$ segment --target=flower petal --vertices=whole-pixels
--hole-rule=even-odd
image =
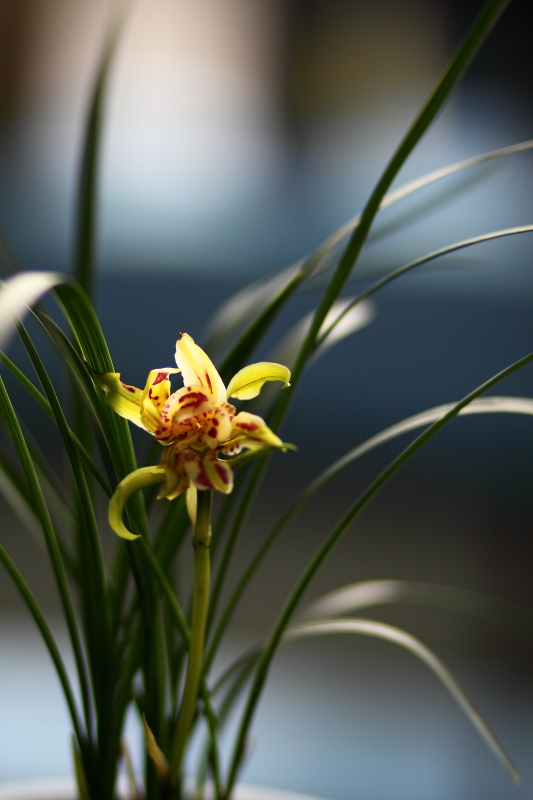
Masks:
[[[220,445],[231,439],[233,433],[232,416],[220,408],[215,408],[204,429],[202,438],[206,446],[210,449],[215,449]]]
[[[160,421],[161,409],[168,399],[170,392],[170,382],[168,375],[180,371],[175,368],[162,368],[150,370],[141,400],[141,417],[143,425],[151,432],[154,433],[160,428]]]
[[[201,460],[198,454],[191,450],[183,452],[182,456],[184,459],[184,466],[191,480],[198,490],[213,489],[227,494],[231,492],[233,488],[233,474],[231,468],[227,463],[219,461],[216,457],[216,454],[208,455]]]
[[[120,536],[128,540],[133,540],[140,537],[131,533],[124,525],[122,519],[122,512],[127,501],[132,494],[146,486],[165,480],[166,472],[165,468],[155,467],[145,467],[137,470],[126,476],[118,485],[109,503],[108,518],[109,523],[113,530]]]
[[[235,444],[240,448],[252,449],[267,445],[271,447],[277,447],[282,448],[285,446],[282,440],[270,429],[262,418],[258,416],[245,411],[241,411],[232,419],[233,429],[233,438],[228,443],[228,455],[233,444],[231,452],[236,453]]]
[[[144,427],[141,418],[141,400],[143,393],[141,389],[125,384],[120,381],[120,373],[99,373],[91,370],[91,374],[94,381],[105,393],[105,402],[117,413],[140,427]]]
[[[229,463],[208,456],[203,459],[202,464],[211,482],[214,489],[225,494],[229,494],[233,488],[233,472]]]
[[[234,397],[243,400],[251,399],[257,396],[260,392],[265,382],[270,381],[279,381],[283,382],[285,388],[290,385],[290,372],[288,368],[280,364],[268,362],[260,362],[248,366],[240,370],[232,379],[227,388],[227,393],[228,397]]]
[[[206,354],[194,341],[188,334],[184,333],[176,343],[176,362],[183,375],[184,385],[187,386],[195,384],[199,384],[207,390],[214,398],[215,402],[225,402],[227,397],[226,390],[221,378],[213,364]]]

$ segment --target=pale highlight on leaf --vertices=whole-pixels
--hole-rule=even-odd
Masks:
[[[70,278],[54,272],[25,272],[10,278],[6,281],[0,283],[0,350],[4,350],[14,332],[19,319],[23,318],[31,306],[35,305],[47,291],[63,283],[70,283]]]
[[[132,472],[119,483],[109,503],[108,516],[108,520],[111,527],[119,536],[130,541],[140,537],[132,533],[126,528],[122,520],[122,515],[125,505],[128,500],[134,493],[147,486],[164,481],[166,476],[166,469],[157,467],[145,467]]]
[[[442,418],[454,408],[455,403],[450,403],[432,408],[401,421],[382,431],[351,450],[335,462],[310,484],[305,492],[305,496],[309,496],[346,466],[376,448],[406,433],[431,424]],[[533,415],[533,399],[528,398],[497,396],[488,396],[481,398],[477,398],[460,410],[458,416],[465,416],[473,414],[502,413],[511,413],[529,415]]]
[[[372,322],[375,317],[375,306],[368,301],[363,301],[350,308],[353,301],[353,297],[344,297],[333,304],[322,325],[318,335],[319,344],[312,357],[312,361],[316,360],[327,352],[330,348],[343,339],[362,329]],[[304,317],[289,331],[275,351],[274,357],[279,360],[292,366],[296,361],[299,352],[310,329],[314,314],[313,311]],[[332,327],[339,317],[343,317],[341,321],[335,328]]]
[[[105,393],[105,401],[116,413],[140,427],[144,428],[141,418],[141,401],[143,393],[141,389],[125,384],[120,381],[120,373],[99,373],[91,370],[91,374],[94,381]]]
[[[429,667],[455,700],[502,766],[507,770],[513,781],[518,785],[521,781],[521,775],[508,754],[488,724],[452,674],[438,657],[418,639],[405,631],[387,624],[365,619],[322,619],[294,625],[285,632],[284,641],[323,635],[342,634],[361,634],[382,639],[398,645],[408,650]]]
[[[440,609],[499,624],[512,631],[516,631],[531,638],[533,634],[533,613],[528,609],[517,604],[477,592],[450,586],[413,581],[393,580],[364,581],[348,585],[328,593],[307,604],[298,615],[299,621],[353,614],[371,606],[387,604],[405,604]]]
[[[232,378],[227,388],[227,393],[228,397],[235,398],[242,400],[248,400],[257,396],[266,382],[273,381],[279,381],[283,383],[283,388],[290,386],[290,370],[281,364],[270,362],[259,362],[243,368]]]

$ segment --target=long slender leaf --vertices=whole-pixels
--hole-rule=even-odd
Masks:
[[[108,29],[90,96],[78,179],[75,260],[75,277],[86,292],[88,296],[92,295],[94,278],[97,219],[98,171],[101,147],[105,101],[110,71],[117,47],[123,20],[117,16]]]
[[[20,382],[51,419],[55,419],[49,402],[20,369],[4,354],[0,352],[0,360]],[[70,435],[74,444],[86,466],[90,469],[96,479],[108,496],[112,495],[112,489],[100,471],[85,447],[71,429]]]
[[[39,630],[50,655],[55,668],[66,700],[74,730],[79,741],[83,739],[83,729],[70,681],[59,650],[44,616],[39,606],[26,582],[5,549],[0,543],[0,560],[11,577],[28,608]]]
[[[521,783],[521,775],[508,754],[486,721],[452,674],[434,652],[415,637],[400,629],[384,623],[366,619],[325,619],[311,621],[292,626],[285,633],[284,640],[289,641],[318,636],[337,634],[355,634],[375,637],[399,645],[412,653],[429,668],[441,682],[480,735],[500,763],[507,771],[516,784]]]
[[[358,259],[379,208],[392,182],[411,153],[434,120],[477,52],[508,4],[509,0],[489,0],[473,24],[441,78],[406,134],[383,172],[363,210],[358,224],[349,240],[319,305],[292,372],[291,389],[281,396],[273,412],[272,423],[276,430],[287,411],[293,393],[306,364],[316,345],[316,339],[326,317],[348,278]]]
[[[337,314],[333,320],[328,321],[329,314],[317,336],[317,348],[327,341],[336,327],[360,303],[365,301],[379,290],[394,280],[417,267],[427,264],[441,257],[465,248],[497,239],[520,234],[533,232],[533,225],[525,225],[491,232],[457,242],[427,254],[389,273],[375,283],[357,297],[346,303],[344,308]]]
[[[291,386],[280,398],[268,419],[269,424],[276,432],[282,423],[304,370],[317,345],[317,337],[328,314],[339,295],[358,259],[381,205],[392,182],[407,159],[436,117],[477,52],[508,4],[510,0],[488,0],[467,34],[438,83],[404,137],[378,181],[365,206],[321,300],[292,370]],[[224,369],[230,371],[240,367],[239,361],[260,338],[270,323],[270,316],[283,305],[288,294],[283,291],[263,313],[234,347],[224,362]],[[236,539],[243,521],[259,487],[267,462],[263,461],[257,464],[249,481],[246,499],[241,502],[238,519],[232,528],[231,540]],[[310,272],[314,269],[321,254],[317,251],[304,268]],[[234,760],[230,788],[236,777],[236,764]],[[289,284],[295,288],[299,281],[296,275]]]
[[[456,587],[401,580],[375,580],[360,582],[348,585],[328,593],[307,604],[298,615],[298,621],[328,617],[345,616],[376,605],[403,604],[431,607],[499,624],[528,636],[533,636],[533,612],[519,605],[477,592],[464,590]]]
[[[533,352],[503,370],[480,386],[456,404],[445,414],[434,422],[396,457],[369,486],[351,507],[320,548],[298,580],[273,628],[261,655],[255,677],[241,721],[233,754],[228,783],[230,789],[234,784],[244,748],[244,744],[267,676],[270,664],[291,617],[305,590],[331,550],[344,533],[351,522],[383,486],[410,457],[414,455],[426,442],[479,396],[510,375],[533,361]]]
[[[236,585],[222,613],[211,641],[206,663],[211,663],[216,653],[219,643],[241,597],[256,571],[268,552],[294,515],[317,491],[349,464],[376,448],[408,432],[427,426],[443,417],[454,408],[456,404],[450,403],[430,409],[401,421],[367,440],[350,451],[331,465],[309,484],[303,492],[294,500],[255,554]],[[460,416],[473,414],[496,413],[513,413],[533,415],[533,400],[526,398],[492,396],[476,399],[459,411]]]
[[[87,729],[91,730],[91,715],[90,691],[86,665],[76,621],[73,604],[65,574],[59,545],[56,533],[49,515],[29,451],[3,381],[0,376],[0,413],[3,417],[11,436],[28,485],[28,490],[42,528],[59,592],[77,667],[85,713]]]
[[[60,403],[45,368],[31,339],[24,328],[20,325],[19,333],[44,390],[60,433],[70,464],[76,487],[76,492],[82,515],[81,529],[79,533],[79,550],[83,563],[82,578],[84,582],[83,600],[86,620],[88,649],[92,665],[92,676],[100,726],[108,708],[103,705],[103,695],[108,679],[108,671],[101,655],[110,651],[112,645],[111,636],[111,620],[104,565],[97,523],[94,508],[81,462]]]
[[[326,266],[326,259],[345,238],[350,235],[359,223],[361,216],[360,213],[339,227],[312,255],[293,266],[286,268],[272,277],[251,285],[240,291],[223,304],[212,320],[206,334],[208,348],[214,350],[221,346],[243,325],[260,311],[268,309],[272,304],[288,298],[303,280],[319,274]],[[509,155],[522,152],[533,148],[533,140],[528,140],[517,144],[495,150],[445,166],[406,183],[385,195],[380,205],[381,211],[417,191],[465,169]]]

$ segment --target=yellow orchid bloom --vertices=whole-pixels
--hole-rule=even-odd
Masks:
[[[230,460],[221,460],[218,455],[233,456],[245,449],[268,447],[285,448],[284,444],[259,416],[243,411],[238,413],[227,398],[250,399],[258,395],[266,381],[281,381],[284,388],[289,385],[290,373],[286,367],[276,363],[262,362],[248,366],[238,372],[226,387],[210,359],[188,334],[182,334],[176,345],[176,368],[155,369],[150,372],[144,390],[122,383],[119,373],[93,373],[94,382],[104,390],[106,402],[120,415],[151,433],[165,447],[158,468],[143,468],[127,476],[119,485],[110,503],[109,520],[112,527],[122,538],[138,538],[126,529],[122,521],[122,510],[127,499],[135,491],[150,483],[164,482],[158,498],[173,499],[186,490],[189,513],[194,516],[197,490],[216,490],[227,494],[233,489],[233,474]],[[181,372],[184,386],[171,394],[169,374]]]

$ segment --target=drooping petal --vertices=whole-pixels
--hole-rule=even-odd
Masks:
[[[215,367],[207,355],[194,341],[188,334],[184,333],[176,343],[176,362],[183,375],[184,385],[189,386],[195,384],[199,384],[211,394],[218,403],[225,402],[227,397],[225,387]]]
[[[109,503],[108,516],[109,523],[113,530],[120,536],[128,540],[134,540],[140,537],[132,533],[126,528],[122,520],[122,512],[127,501],[132,494],[146,486],[163,481],[166,475],[166,470],[159,467],[145,467],[137,470],[126,476],[118,485]]]
[[[229,495],[233,488],[233,472],[229,463],[218,460],[216,457],[211,457],[208,455],[202,460],[202,464],[215,490]]]
[[[261,362],[247,366],[240,370],[232,379],[227,388],[227,395],[241,400],[247,400],[256,397],[260,392],[265,382],[270,381],[280,381],[284,384],[282,388],[285,388],[290,385],[290,372],[288,368],[280,364],[268,362]]]
[[[160,428],[160,420],[161,410],[163,406],[167,401],[170,393],[170,382],[168,375],[180,371],[175,368],[163,368],[150,370],[141,400],[141,418],[144,425],[150,432],[154,433]]]
[[[117,413],[140,427],[144,427],[141,418],[141,401],[143,393],[141,389],[125,384],[120,381],[120,373],[99,373],[91,370],[91,374],[94,381],[105,393],[105,402]]]
[[[191,480],[198,490],[212,489],[225,493],[231,492],[233,487],[233,474],[230,466],[226,463],[218,460],[215,453],[209,454],[202,459],[195,451],[187,450],[182,455],[184,466]]]
[[[229,448],[233,446],[233,453],[237,452],[235,446],[251,449],[264,446],[283,448],[285,446],[282,440],[269,428],[261,417],[248,412],[242,411],[234,417],[232,421],[233,429],[233,437],[228,443],[228,455],[230,451]]]

